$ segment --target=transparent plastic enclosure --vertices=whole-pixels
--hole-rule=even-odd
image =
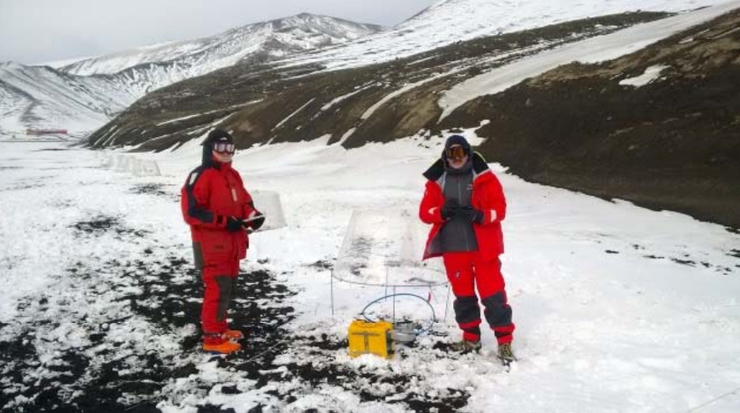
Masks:
[[[137,176],[159,176],[161,175],[159,167],[156,161],[152,160],[143,160],[129,154],[115,154],[108,159],[108,166],[118,172],[126,172],[131,173]]]
[[[250,192],[256,209],[265,215],[265,222],[257,232],[262,232],[286,227],[287,225],[279,194],[277,192],[271,191],[255,190]]]
[[[448,282],[440,259],[421,261],[430,227],[420,221],[415,211],[405,210],[396,211],[354,211],[333,270],[332,275],[335,279],[352,283],[366,285],[400,287],[416,287],[442,285]]]

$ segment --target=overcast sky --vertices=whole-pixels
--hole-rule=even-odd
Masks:
[[[0,0],[0,62],[11,60],[26,64],[33,64],[78,57],[93,56],[170,40],[185,40],[217,34],[230,28],[305,12],[343,18],[354,21],[391,26],[412,16],[432,4],[436,0]]]

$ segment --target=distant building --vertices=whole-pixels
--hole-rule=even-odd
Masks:
[[[68,131],[65,129],[27,129],[26,132],[27,135],[37,136],[51,134],[56,134],[67,135]]]

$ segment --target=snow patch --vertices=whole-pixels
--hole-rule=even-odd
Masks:
[[[659,78],[662,71],[670,67],[669,66],[661,65],[655,65],[647,68],[642,75],[637,76],[632,78],[624,79],[619,82],[620,85],[629,86],[640,87],[645,85]]]
[[[282,120],[272,128],[273,131],[281,126],[298,113],[315,100],[317,98],[313,98],[307,102],[295,111]]]
[[[322,112],[327,110],[336,104],[356,94],[368,89],[377,85],[378,84],[371,84],[371,85],[360,88],[354,91],[344,95],[338,97],[321,107]]]

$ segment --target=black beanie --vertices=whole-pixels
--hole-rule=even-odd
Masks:
[[[215,142],[222,142],[233,143],[234,141],[232,136],[227,132],[221,129],[214,129],[209,133],[207,138],[204,143],[204,146],[207,145],[212,148]]]
[[[447,160],[446,153],[449,148],[454,145],[458,145],[462,146],[466,154],[469,155],[471,154],[471,147],[467,140],[461,135],[456,135],[449,136],[445,143],[444,151],[442,155],[443,159]]]

